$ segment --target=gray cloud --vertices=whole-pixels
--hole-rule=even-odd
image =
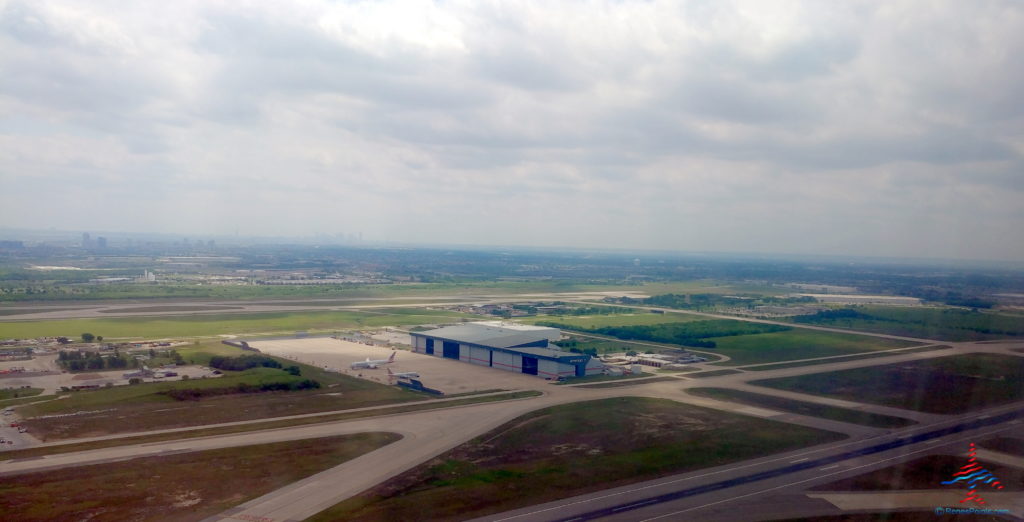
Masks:
[[[1005,239],[1024,224],[1017,200],[1024,189],[1024,112],[1018,98],[1024,87],[1024,58],[1012,50],[1024,47],[1024,6],[1008,0],[971,2],[711,2],[505,3],[475,2],[313,2],[286,6],[259,4],[246,8],[201,1],[148,4],[0,1],[0,181],[7,196],[0,217],[7,226],[174,230],[189,233],[299,234],[359,230],[376,239],[458,243],[533,244],[721,250],[1024,258],[1024,245]],[[226,213],[218,199],[247,202]],[[52,201],[53,212],[40,214],[32,205]],[[949,229],[971,234],[950,242]]]

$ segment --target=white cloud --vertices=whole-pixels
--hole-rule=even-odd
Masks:
[[[307,1],[287,3],[7,1],[0,1],[0,174],[5,199],[0,218],[7,226],[176,231],[188,233],[300,234],[360,230],[368,237],[403,241],[1003,258],[1024,259],[1024,243],[1006,240],[1024,225],[1019,199],[1024,187],[1024,113],[1018,100],[1024,81],[1024,8],[1016,2],[706,2],[574,1],[552,2]],[[38,201],[51,203],[51,212],[38,213]]]

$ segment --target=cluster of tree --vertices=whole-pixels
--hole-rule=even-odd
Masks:
[[[790,327],[778,325],[751,323],[729,320],[709,320],[683,323],[669,323],[650,325],[610,326],[585,329],[553,322],[539,322],[538,325],[567,329],[572,329],[605,335],[627,340],[641,340],[674,344],[700,348],[716,348],[716,343],[706,338],[757,334],[790,330]]]
[[[713,309],[720,306],[731,307],[744,307],[751,308],[761,305],[780,305],[813,303],[817,300],[811,296],[788,297],[765,296],[756,294],[740,295],[726,295],[710,293],[698,293],[694,294],[663,294],[640,300],[638,304],[642,304],[670,308],[695,310],[706,309]],[[638,300],[630,300],[631,303]]]
[[[579,307],[568,307],[556,309],[550,312],[551,315],[567,315],[572,316],[595,315],[623,314],[636,312],[634,308],[603,306],[583,306]]]
[[[854,308],[838,308],[840,309],[822,310],[812,314],[797,316],[793,318],[793,322],[810,324],[819,323],[824,323],[847,322],[857,320],[872,320],[889,321],[890,319],[883,318],[864,313]]]
[[[96,352],[68,351],[61,351],[58,356],[58,364],[70,371],[74,372],[86,370],[111,370],[138,367],[138,361],[133,358],[128,358],[124,357],[117,351],[104,357],[100,354]]]
[[[580,353],[590,355],[595,357],[597,356],[597,352],[596,348],[580,348],[578,339],[569,339],[565,340],[555,341],[552,343],[573,353]]]
[[[241,371],[257,367],[282,368],[281,363],[272,358],[260,355],[247,355],[249,354],[235,357],[221,356],[215,356],[210,359],[209,366],[222,370],[235,371]]]
[[[208,397],[227,395],[281,391],[295,391],[320,388],[321,384],[317,380],[305,379],[300,381],[285,381],[265,382],[257,385],[244,383],[233,386],[210,388],[190,388],[166,390],[159,393],[173,398],[180,401],[190,400],[195,401]]]
[[[82,333],[81,336],[82,341],[86,343],[90,343],[94,341],[101,342],[103,341],[103,336],[96,336],[91,333]]]

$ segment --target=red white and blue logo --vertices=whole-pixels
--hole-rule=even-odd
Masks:
[[[978,462],[976,456],[976,448],[974,443],[970,443],[969,458],[968,463],[961,467],[959,471],[954,473],[951,480],[941,482],[942,485],[964,484],[968,489],[966,496],[960,503],[973,502],[980,505],[986,504],[986,501],[977,493],[978,485],[986,485],[994,489],[1003,489],[1004,487],[995,476]]]

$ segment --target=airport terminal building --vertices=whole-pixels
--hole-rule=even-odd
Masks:
[[[473,364],[551,379],[601,374],[603,367],[602,363],[588,355],[562,351],[550,342],[558,339],[561,333],[558,329],[496,322],[477,322],[411,333],[413,352],[456,360]]]

